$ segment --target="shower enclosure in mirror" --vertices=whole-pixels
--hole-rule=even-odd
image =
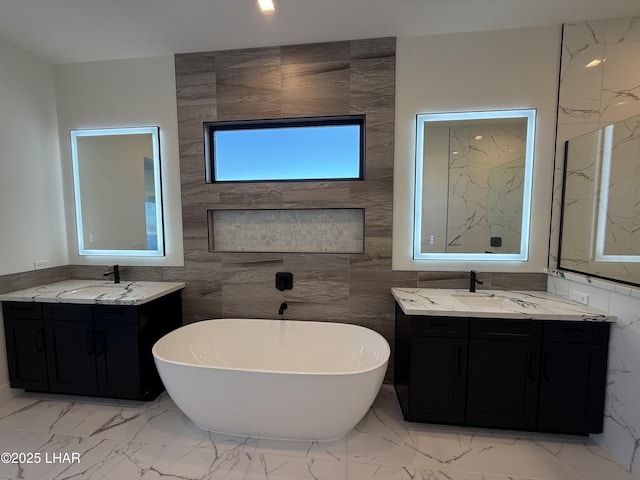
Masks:
[[[535,117],[535,109],[478,112],[423,114],[417,115],[416,175],[414,215],[414,259],[455,260],[486,260],[527,261],[528,254]]]
[[[565,145],[565,168],[559,260],[559,268],[592,276],[620,281],[640,286],[640,119],[639,115],[567,141]]]
[[[79,255],[158,256],[164,256],[164,248],[159,143],[159,127],[134,127],[130,128],[115,128],[71,131],[71,146]]]

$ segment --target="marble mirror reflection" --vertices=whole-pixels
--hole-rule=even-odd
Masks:
[[[456,260],[527,261],[528,254],[535,118],[535,109],[478,112],[422,114],[417,116],[416,170],[414,236],[414,259]]]
[[[159,127],[132,127],[71,131],[71,143],[78,249],[79,255],[126,256],[164,256],[164,249],[160,168]]]
[[[559,261],[559,268],[598,277],[636,285],[640,285],[640,114],[567,141],[565,145],[565,169]]]

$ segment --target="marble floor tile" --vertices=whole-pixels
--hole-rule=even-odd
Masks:
[[[550,478],[550,474],[535,452],[533,442],[525,438],[496,436],[489,433],[483,435],[472,433],[435,430],[413,430],[382,428],[372,428],[366,432],[352,432],[348,439],[348,462],[394,466],[413,467],[423,469],[446,470],[469,472],[479,472],[496,475],[506,475],[526,478],[541,475],[545,478]]]
[[[368,464],[354,464],[350,463],[348,466],[348,480],[534,480],[521,477],[488,475],[481,473],[449,471],[426,469],[422,469],[410,467],[387,466]]]
[[[259,439],[256,450],[262,453],[283,456],[298,457],[345,461],[347,456],[347,445],[346,438],[342,438],[334,441],[309,442],[301,441],[286,441],[263,439]]]
[[[158,458],[165,447],[158,445],[137,444],[125,442],[60,435],[49,435],[38,433],[21,433],[20,441],[12,445],[12,450],[2,450],[34,454],[30,459],[16,463],[1,463],[0,468],[0,478],[57,480],[62,479],[140,478],[142,474]]]
[[[346,462],[337,460],[321,459],[310,457],[290,457],[278,455],[273,455],[265,453],[260,453],[253,457],[243,480],[347,480],[347,466]]]
[[[201,479],[214,480],[242,480],[251,460],[250,455],[241,448],[231,449],[220,449],[212,447],[196,447],[171,446],[165,448],[161,455],[141,477],[135,477],[144,480],[174,480],[197,480]],[[112,477],[114,480],[119,477]]]
[[[568,439],[561,441],[534,441],[536,454],[540,457],[540,462],[548,466],[553,473],[553,479],[562,480],[627,480],[633,478],[628,471],[619,465],[601,448],[593,444],[588,439],[579,437],[575,439]]]
[[[0,479],[57,480],[95,479],[106,480],[214,480],[218,479],[247,480],[313,479],[348,480],[634,480],[630,473],[613,461],[606,452],[587,437],[415,423],[404,421],[392,386],[385,385],[367,414],[346,437],[330,442],[300,442],[250,438],[207,432],[197,427],[180,411],[166,394],[151,402],[131,403],[101,399],[30,394],[21,394],[3,398],[0,402],[0,452],[39,454],[40,462],[0,463]]]

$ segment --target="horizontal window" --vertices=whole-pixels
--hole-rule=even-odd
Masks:
[[[358,180],[364,179],[365,125],[365,115],[265,120],[205,122],[206,183],[223,182]]]

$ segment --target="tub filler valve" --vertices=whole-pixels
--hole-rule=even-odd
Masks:
[[[278,312],[279,315],[283,315],[284,311],[288,308],[288,306],[286,302],[282,302],[280,306]]]

